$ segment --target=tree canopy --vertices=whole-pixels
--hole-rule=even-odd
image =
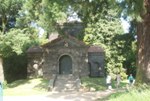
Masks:
[[[22,6],[23,0],[0,0],[0,29],[4,34],[9,29],[15,26],[16,17],[18,16],[18,13]]]
[[[20,19],[19,17],[18,20],[18,26],[27,27],[35,24],[37,26],[42,28],[47,32],[49,33],[55,31],[56,29],[57,22],[58,23],[62,23],[66,21],[67,16],[66,12],[67,8],[64,4],[64,1],[56,0],[27,0],[24,4],[21,11],[20,11],[19,15],[21,15]]]

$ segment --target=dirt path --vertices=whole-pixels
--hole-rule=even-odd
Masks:
[[[56,92],[51,92],[46,95],[34,96],[21,96],[23,97],[19,96],[20,97],[16,96],[5,96],[3,99],[3,101],[95,101],[96,99],[103,98],[111,94],[116,92],[116,90],[108,90],[104,91],[90,92],[58,92],[60,93]]]

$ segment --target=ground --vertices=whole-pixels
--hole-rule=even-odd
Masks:
[[[98,90],[91,92],[93,91],[86,91],[82,90],[78,92],[77,91],[67,92],[47,92],[47,89],[48,81],[41,78],[36,78],[38,79],[31,79],[19,80],[14,82],[10,84],[6,84],[6,88],[4,85],[3,95],[4,95],[3,99],[5,99],[2,101],[31,101],[31,99],[37,101],[94,101],[97,99],[101,99],[106,97],[113,93],[117,92],[117,90],[105,90],[107,89],[105,83],[105,79],[95,78],[86,78],[82,79],[82,83],[84,87],[85,85],[89,88],[92,87]]]
[[[31,95],[33,96],[4,96],[4,101],[30,101],[32,98],[32,101],[97,101],[95,100],[103,98],[111,94],[116,92],[116,90],[106,90],[104,91],[88,92],[58,92],[60,93],[56,92],[51,92],[46,95],[41,95],[37,96]]]

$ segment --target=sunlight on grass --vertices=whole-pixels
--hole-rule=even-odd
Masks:
[[[150,97],[150,87],[143,88],[139,87],[135,87],[137,88],[134,88],[129,91],[124,92],[120,93],[120,92],[113,94],[106,99],[108,100],[102,100],[105,101],[150,101],[149,99]]]
[[[111,98],[110,96],[109,100],[106,101],[149,101],[150,95],[150,91],[148,90],[146,90],[141,92],[137,91],[133,91],[120,94],[122,93],[119,93],[111,95]]]
[[[47,93],[48,82],[50,81],[40,78],[36,78],[38,79],[31,79],[19,80],[7,85],[6,86],[4,90],[4,96],[26,96],[47,94],[48,92]],[[101,78],[97,77],[98,78],[83,77],[82,79],[81,77],[82,86],[83,86],[89,89],[92,88],[93,88],[97,91],[107,90],[105,89],[107,89],[106,82],[105,78]],[[121,84],[121,88],[122,87],[126,85],[126,82],[122,82]],[[113,88],[115,88],[115,81],[112,82]]]
[[[83,78],[81,78],[82,86],[89,88],[93,87],[94,88],[97,90],[105,90],[106,88],[105,78],[97,78],[99,77],[95,78],[85,77]]]
[[[19,80],[7,85],[7,86],[4,90],[4,96],[23,96],[36,95],[43,94],[47,93],[47,87],[48,81],[41,78],[36,79],[22,80]]]
[[[95,78],[91,77],[93,78],[89,77],[83,77],[85,78],[81,78],[82,86],[89,88],[91,88],[91,87],[96,89],[96,91],[106,90],[107,88],[106,82],[106,78],[102,78],[98,77]],[[123,80],[125,81],[121,81],[120,86],[120,88],[125,87],[127,84],[127,80]],[[114,80],[112,80],[112,88],[114,89],[116,88],[115,84],[116,86],[116,81]]]

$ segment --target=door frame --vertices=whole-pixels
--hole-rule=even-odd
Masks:
[[[59,75],[61,75],[60,70],[60,61],[61,57],[65,56],[69,56],[71,58],[72,64],[72,73],[71,73],[72,75],[74,71],[73,70],[73,59],[71,55],[69,54],[61,54],[58,59],[58,64],[57,68],[58,66],[57,71]]]

